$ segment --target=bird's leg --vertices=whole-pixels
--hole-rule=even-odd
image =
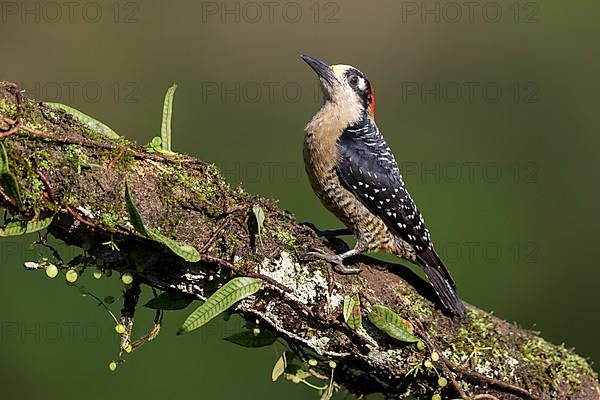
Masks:
[[[327,238],[347,235],[351,235],[353,234],[351,230],[347,228],[341,228],[329,230],[322,230],[316,227],[313,223],[309,222],[303,222],[300,224],[309,228],[315,232],[318,236]]]
[[[308,251],[305,255],[320,259],[327,261],[332,264],[332,268],[337,272],[343,274],[356,274],[362,272],[361,268],[349,267],[343,265],[343,261],[347,258],[355,255],[360,254],[361,251],[355,247],[355,248],[341,254],[329,254],[322,250],[317,248],[313,248]]]

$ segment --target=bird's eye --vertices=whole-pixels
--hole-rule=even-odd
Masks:
[[[351,75],[348,80],[350,85],[353,87],[356,87],[358,85],[359,81],[359,77],[356,75]]]

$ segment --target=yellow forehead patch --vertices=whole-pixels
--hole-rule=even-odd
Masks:
[[[332,65],[331,68],[333,72],[336,77],[342,77],[347,70],[351,68],[356,69],[356,68],[350,65],[338,64],[336,65]]]

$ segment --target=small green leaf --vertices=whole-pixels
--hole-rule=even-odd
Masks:
[[[22,235],[26,233],[26,223],[22,222],[9,222],[5,227],[1,228],[0,229],[0,237],[18,236]]]
[[[153,138],[150,143],[146,146],[146,150],[149,152],[153,152],[160,153],[163,151],[162,145],[162,141],[160,137],[153,137]]]
[[[360,305],[360,298],[358,294],[351,297],[347,295],[344,299],[343,312],[344,319],[348,325],[351,329],[356,330],[362,328],[362,319]]]
[[[184,243],[180,243],[172,239],[167,237],[154,229],[147,229],[148,237],[157,242],[161,243],[170,249],[171,251],[185,260],[189,262],[198,262],[201,258],[199,252],[192,246],[188,244]]]
[[[0,142],[0,174],[6,174],[10,173],[8,156],[7,155],[6,149],[3,143],[4,142]]]
[[[252,209],[256,219],[258,230],[259,239],[262,241],[262,234],[265,217],[264,211],[260,206],[256,205]]]
[[[166,246],[177,255],[189,262],[198,262],[200,259],[200,253],[192,246],[185,243],[180,243],[162,234],[155,229],[147,229],[144,224],[142,219],[132,199],[127,182],[125,184],[125,200],[130,219],[133,226],[137,232],[149,238]]]
[[[193,298],[174,292],[164,292],[147,302],[144,306],[148,308],[160,310],[179,310],[187,307],[193,300]]]
[[[404,324],[402,318],[389,308],[382,305],[375,305],[372,310],[368,315],[369,320],[379,329],[394,338],[403,342],[416,342],[419,340],[410,333]]]
[[[53,214],[52,216],[44,218],[40,220],[32,221],[28,222],[26,228],[26,233],[31,233],[39,231],[45,229],[52,223],[54,216]]]
[[[137,232],[145,236],[149,236],[147,230],[144,225],[143,221],[132,199],[127,182],[125,182],[125,197],[126,205],[131,223]]]
[[[14,174],[11,173],[9,167],[9,162],[5,146],[1,141],[0,144],[0,187],[11,197],[15,200],[16,204],[19,208],[23,208],[23,204],[22,199],[20,193],[18,182]]]
[[[277,361],[274,366],[272,372],[272,381],[274,382],[284,373],[287,366],[287,364],[286,353],[284,352]]]
[[[162,139],[159,137],[154,137],[151,142],[147,145],[146,146],[146,151],[153,153],[159,153],[170,156],[175,155],[177,154],[173,152],[163,149],[162,143]]]
[[[39,220],[26,222],[24,221],[14,222],[10,222],[4,227],[0,229],[0,237],[15,236],[36,232],[42,230],[46,228],[50,225],[52,221],[54,216],[52,216]]]
[[[178,85],[174,84],[167,90],[165,97],[163,107],[163,111],[161,131],[162,149],[169,152],[171,151],[171,129],[172,109],[174,93]]]
[[[111,139],[118,139],[121,137],[109,127],[103,123],[88,115],[74,108],[60,103],[50,102],[45,102],[44,104],[54,107],[64,109],[68,113],[74,116],[75,118],[89,129],[93,131],[101,134]]]
[[[194,330],[202,326],[227,309],[239,301],[257,292],[262,287],[262,280],[248,277],[236,277],[225,284],[209,297],[205,302],[189,315],[180,328],[178,334],[189,332]]]
[[[6,193],[8,195],[15,200],[16,204],[19,208],[23,208],[23,204],[22,199],[20,193],[18,182],[14,174],[10,173],[0,174],[0,187],[2,187]]]
[[[243,347],[256,348],[268,346],[273,344],[277,340],[277,336],[269,331],[261,330],[260,335],[255,335],[252,330],[248,330],[225,338],[225,340]]]

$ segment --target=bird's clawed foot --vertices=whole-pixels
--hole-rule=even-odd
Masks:
[[[328,230],[322,230],[316,227],[317,226],[310,222],[303,222],[300,224],[304,226],[315,232],[318,236],[323,237],[330,238],[347,235],[352,235],[352,232],[347,228],[343,228]]]
[[[324,260],[332,264],[332,268],[337,272],[341,274],[357,274],[363,271],[359,268],[355,267],[350,267],[343,265],[343,262],[346,257],[347,252],[341,255],[335,254],[330,254],[320,249],[316,248],[312,248],[304,255],[311,257]]]

